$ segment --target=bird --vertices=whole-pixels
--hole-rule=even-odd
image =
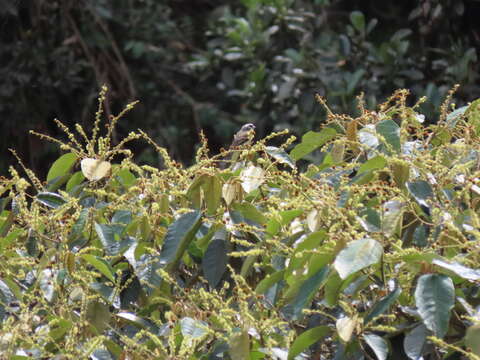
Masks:
[[[253,138],[254,137],[255,125],[251,123],[246,123],[248,124],[243,125],[239,131],[234,135],[234,138],[232,144],[230,145],[230,149],[234,149],[240,147],[238,146],[244,145],[250,142]]]
[[[231,150],[238,150],[240,147],[251,144],[252,141],[255,135],[255,125],[251,123],[247,123],[242,126],[238,132],[234,134],[233,140],[228,150],[230,153],[224,157],[223,161],[219,165],[221,169],[225,169],[238,158],[238,153],[234,154]]]

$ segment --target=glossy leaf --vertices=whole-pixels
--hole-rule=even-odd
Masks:
[[[265,179],[265,173],[262,168],[251,165],[241,171],[240,175],[241,185],[243,189],[247,194],[257,189],[264,183]]]
[[[426,344],[427,330],[424,324],[420,324],[407,333],[404,339],[403,346],[404,350],[408,357],[412,360],[417,360],[421,359]]]
[[[187,336],[191,338],[196,339],[203,337],[207,332],[208,325],[206,322],[188,317],[180,319],[180,325],[181,331],[183,336]]]
[[[258,284],[255,290],[256,294],[263,294],[276,283],[282,280],[284,276],[285,272],[285,270],[280,270],[263,278]]]
[[[415,291],[415,300],[418,311],[426,327],[433,332],[436,337],[443,338],[447,332],[450,316],[450,312],[454,305],[455,299],[453,282],[450,278],[444,275],[434,274],[428,274],[420,276]]]
[[[376,125],[376,129],[378,133],[384,138],[389,147],[390,147],[397,153],[401,152],[400,135],[400,129],[398,125],[392,120],[385,120],[380,122]]]
[[[350,341],[355,330],[355,328],[358,324],[358,320],[357,316],[352,317],[344,316],[336,321],[336,327],[338,335],[343,342],[350,342]]]
[[[295,168],[295,163],[285,151],[284,149],[271,146],[267,146],[266,149],[267,154],[271,156],[278,162],[282,164],[285,164],[291,167],[291,168]]]
[[[460,264],[456,262],[452,263],[439,259],[433,259],[432,264],[436,265],[442,268],[453,272],[457,275],[467,280],[476,281],[480,280],[480,270],[475,270]]]
[[[48,192],[41,192],[36,196],[36,200],[44,205],[45,205],[51,208],[55,209],[65,204],[66,202],[65,198],[64,198],[60,195],[56,193]]]
[[[394,291],[393,291],[375,304],[373,306],[369,313],[365,316],[364,321],[365,325],[369,322],[374,318],[382,314],[388,310],[393,303],[394,303],[401,293],[401,288],[397,286]]]
[[[194,237],[201,224],[201,212],[197,211],[193,211],[182,215],[172,224],[168,228],[160,254],[160,260],[166,264],[168,268],[174,268],[175,266],[180,260],[188,246]]]
[[[364,334],[363,337],[365,341],[373,351],[375,354],[378,360],[385,360],[387,359],[389,350],[387,342],[381,337],[377,335],[373,334]]]
[[[409,192],[414,198],[418,203],[420,205],[426,208],[429,208],[429,205],[426,200],[433,198],[433,191],[429,183],[422,180],[412,182],[408,182],[406,185]]]

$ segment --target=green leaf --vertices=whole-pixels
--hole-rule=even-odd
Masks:
[[[460,118],[462,118],[468,108],[468,106],[463,106],[463,107],[456,109],[448,114],[446,118],[446,123],[452,128],[456,126],[456,124]]]
[[[247,202],[243,202],[241,203],[236,203],[233,205],[233,209],[239,212],[243,217],[247,219],[255,222],[259,224],[259,225],[263,225],[267,223],[267,219],[262,212],[261,212],[252,204]]]
[[[202,215],[200,211],[194,211],[182,215],[173,223],[168,227],[160,255],[160,260],[167,264],[166,267],[167,271],[174,268],[183,255],[189,244],[194,238],[196,233],[200,227]]]
[[[470,280],[472,281],[476,281],[480,280],[480,270],[475,270],[468,267],[462,265],[456,262],[452,263],[439,259],[433,259],[432,264],[436,265],[453,272],[457,275],[464,279]]]
[[[367,171],[382,169],[387,165],[387,162],[384,157],[380,156],[377,156],[370,159],[361,165],[358,170],[358,174],[360,174]]]
[[[312,300],[326,278],[329,272],[329,267],[324,265],[319,271],[309,278],[302,284],[298,293],[296,297],[292,303],[293,311],[293,319],[298,319],[302,316],[302,311]]]
[[[385,120],[380,122],[376,125],[376,129],[377,133],[381,135],[385,140],[388,145],[397,153],[401,152],[400,133],[400,129],[398,125],[392,120]]]
[[[162,279],[157,272],[162,267],[162,263],[160,261],[159,256],[155,256],[148,254],[144,254],[133,264],[135,272],[142,285],[143,290],[149,295],[152,294],[153,290],[158,288],[161,284]]]
[[[116,316],[127,321],[138,328],[148,330],[153,333],[156,333],[158,329],[155,325],[133,313],[127,312],[121,312],[117,314],[116,315]]]
[[[318,132],[309,131],[303,136],[300,144],[296,145],[290,153],[291,158],[296,161],[302,158],[306,155],[310,153],[323,145],[328,141],[334,138],[337,133],[334,129],[330,128],[324,128],[322,131]]]
[[[250,360],[250,347],[249,336],[247,331],[242,331],[240,332],[234,333],[231,337],[229,341],[229,353],[232,359],[233,360]]]
[[[338,301],[339,295],[343,284],[343,280],[340,277],[337,272],[331,272],[326,282],[324,290],[325,294],[325,301],[327,306],[332,307],[336,306]]]
[[[115,180],[119,182],[123,187],[128,188],[136,184],[137,180],[137,179],[133,173],[132,173],[127,169],[122,169],[117,172],[115,172]],[[116,166],[113,167],[116,168]]]
[[[365,316],[364,320],[364,324],[366,324],[376,317],[382,314],[389,309],[390,306],[394,303],[401,293],[401,288],[397,286],[394,291],[393,291],[389,294],[383,298],[374,305],[373,306],[370,312]]]
[[[465,345],[472,350],[472,351],[475,355],[480,356],[480,324],[476,324],[474,325],[469,327],[466,332],[465,341]]]
[[[424,324],[417,325],[415,328],[405,335],[403,346],[405,352],[408,357],[412,360],[417,360],[422,358],[422,354],[425,348],[426,342],[427,330]]]
[[[183,336],[187,336],[191,338],[196,339],[203,337],[207,332],[208,325],[206,322],[188,317],[180,319],[180,325],[181,331]]]
[[[480,99],[477,99],[471,103],[465,113],[469,125],[473,126],[476,135],[480,137]]]
[[[105,250],[107,255],[111,256],[120,254],[127,250],[135,242],[134,238],[127,236],[122,239],[122,234],[125,226],[121,224],[101,224],[95,223],[95,230]]]
[[[417,202],[420,205],[428,209],[429,205],[426,200],[433,198],[434,194],[432,189],[429,183],[423,180],[413,182],[409,182],[406,184],[408,191],[413,197]]]
[[[299,243],[295,249],[294,253],[291,257],[290,262],[288,266],[288,271],[289,275],[295,270],[302,266],[302,265],[312,257],[312,253],[307,250],[312,250],[318,248],[319,244],[327,237],[327,233],[324,229],[316,232],[311,233],[303,239],[303,241]]]
[[[25,234],[25,230],[18,228],[14,228],[12,231],[8,232],[8,235],[4,237],[0,237],[0,250],[1,250],[7,247],[13,243],[17,240],[23,235]]]
[[[56,193],[48,192],[40,192],[36,197],[36,201],[37,201],[51,208],[55,209],[63,205],[67,202],[62,196]]]
[[[66,191],[70,193],[79,185],[85,180],[85,177],[81,171],[77,171],[79,172],[76,172],[71,176],[66,185]]]
[[[61,339],[73,326],[73,325],[72,321],[61,318],[54,318],[52,324],[54,324],[50,329],[49,336],[53,338],[56,341]]]
[[[81,257],[100,272],[110,280],[110,281],[115,282],[115,277],[113,269],[109,263],[102,258],[100,257],[89,254],[82,254]]]
[[[271,146],[267,146],[266,149],[267,154],[271,156],[277,161],[282,164],[285,164],[291,167],[291,168],[295,168],[296,167],[294,162],[290,157],[285,151],[284,149]]]
[[[389,237],[393,235],[396,231],[402,220],[404,211],[405,203],[397,200],[392,200],[386,202],[383,206],[383,213],[381,225],[382,231],[385,235]]]
[[[207,214],[211,215],[215,214],[219,207],[221,202],[222,192],[222,183],[217,176],[206,176],[203,181],[202,186],[204,193],[205,200],[207,208]]]
[[[418,311],[426,327],[433,332],[436,337],[443,338],[447,332],[450,318],[450,312],[454,305],[455,298],[453,281],[445,275],[433,274],[427,274],[421,276],[418,280],[415,292],[415,300]]]
[[[89,324],[93,325],[100,335],[103,331],[107,329],[111,318],[111,314],[109,310],[109,306],[101,302],[97,301],[91,301],[87,307],[86,318]]]
[[[398,187],[403,189],[405,187],[405,183],[409,180],[410,174],[410,166],[408,162],[403,160],[397,159],[391,159],[389,165],[390,165],[393,178]]]
[[[68,174],[75,164],[78,158],[76,154],[72,153],[66,153],[57,159],[52,165],[47,175],[47,183],[51,182],[54,179]]]
[[[288,360],[294,359],[298,355],[312,345],[329,334],[332,330],[327,326],[319,326],[312,328],[305,331],[295,339],[291,346],[289,350],[288,356]]]
[[[354,11],[350,13],[350,20],[352,24],[355,28],[358,31],[363,33],[365,29],[365,17],[363,13],[359,11]]]
[[[285,270],[281,270],[273,273],[267,276],[259,282],[256,288],[255,287],[255,292],[258,294],[263,294],[267,292],[272,286],[283,279],[285,272]]]
[[[132,212],[129,210],[117,210],[112,217],[111,222],[117,224],[122,224],[127,225],[131,223],[132,221]]]
[[[202,261],[202,266],[203,272],[210,286],[214,288],[218,285],[226,270],[226,266],[228,262],[227,249],[225,240],[221,239],[213,239],[209,244]]]
[[[350,242],[337,256],[334,262],[334,266],[343,280],[350,275],[362,269],[378,262],[383,254],[383,248],[376,240],[369,238],[364,238]]]
[[[364,339],[366,343],[370,346],[379,360],[386,360],[388,355],[388,345],[386,341],[381,337],[377,335],[373,334],[364,334]]]

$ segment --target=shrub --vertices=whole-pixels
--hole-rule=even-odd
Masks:
[[[182,167],[142,131],[132,133],[114,147],[111,134],[118,120],[135,105],[130,103],[119,115],[110,117],[104,133],[100,128],[105,92],[103,88],[92,134],[88,136],[80,125],[75,127],[77,135],[57,121],[69,140],[65,142],[40,134],[66,151],[51,167],[44,183],[25,167],[26,179],[11,167],[9,178],[1,178],[0,257],[0,290],[1,352],[8,358],[178,359],[347,358],[386,358],[392,353],[404,358],[463,356],[476,360],[480,354],[478,347],[478,257],[480,189],[479,170],[480,100],[452,111],[449,104],[453,90],[442,105],[438,124],[425,126],[418,108],[423,99],[412,107],[407,106],[407,90],[397,91],[375,111],[367,110],[359,97],[360,117],[334,114],[321,97],[317,97],[329,116],[322,130],[305,133],[299,143],[285,131],[277,132],[246,146],[211,156],[204,136],[193,166]],[[147,140],[165,161],[163,169],[136,165],[124,143],[137,139]],[[229,167],[221,171],[217,165],[228,157],[234,153]],[[273,138],[282,144],[276,148],[268,144]]]

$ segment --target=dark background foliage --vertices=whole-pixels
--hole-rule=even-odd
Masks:
[[[356,114],[356,95],[363,91],[368,105],[372,106],[385,99],[395,88],[408,87],[417,99],[425,94],[431,101],[422,110],[429,122],[435,121],[434,110],[454,83],[462,84],[455,98],[461,104],[479,97],[477,51],[480,40],[480,28],[476,20],[480,11],[480,2],[471,0],[420,1],[274,0],[213,1],[153,0],[47,0],[17,1],[0,0],[0,130],[4,140],[0,144],[0,175],[15,161],[6,149],[15,148],[29,167],[42,174],[57,155],[55,148],[26,133],[31,129],[53,135],[59,134],[51,119],[57,118],[69,125],[79,123],[87,129],[92,125],[99,88],[104,82],[109,87],[107,115],[117,113],[128,100],[140,99],[141,103],[117,129],[119,138],[135,128],[142,128],[179,160],[189,164],[198,141],[200,128],[204,130],[214,152],[227,145],[236,129],[245,122],[255,122],[260,136],[287,127],[300,134],[306,130],[318,128],[324,118],[321,107],[315,104],[314,93],[326,96],[332,110]],[[136,150],[140,162],[157,163],[154,153],[138,142]]]

